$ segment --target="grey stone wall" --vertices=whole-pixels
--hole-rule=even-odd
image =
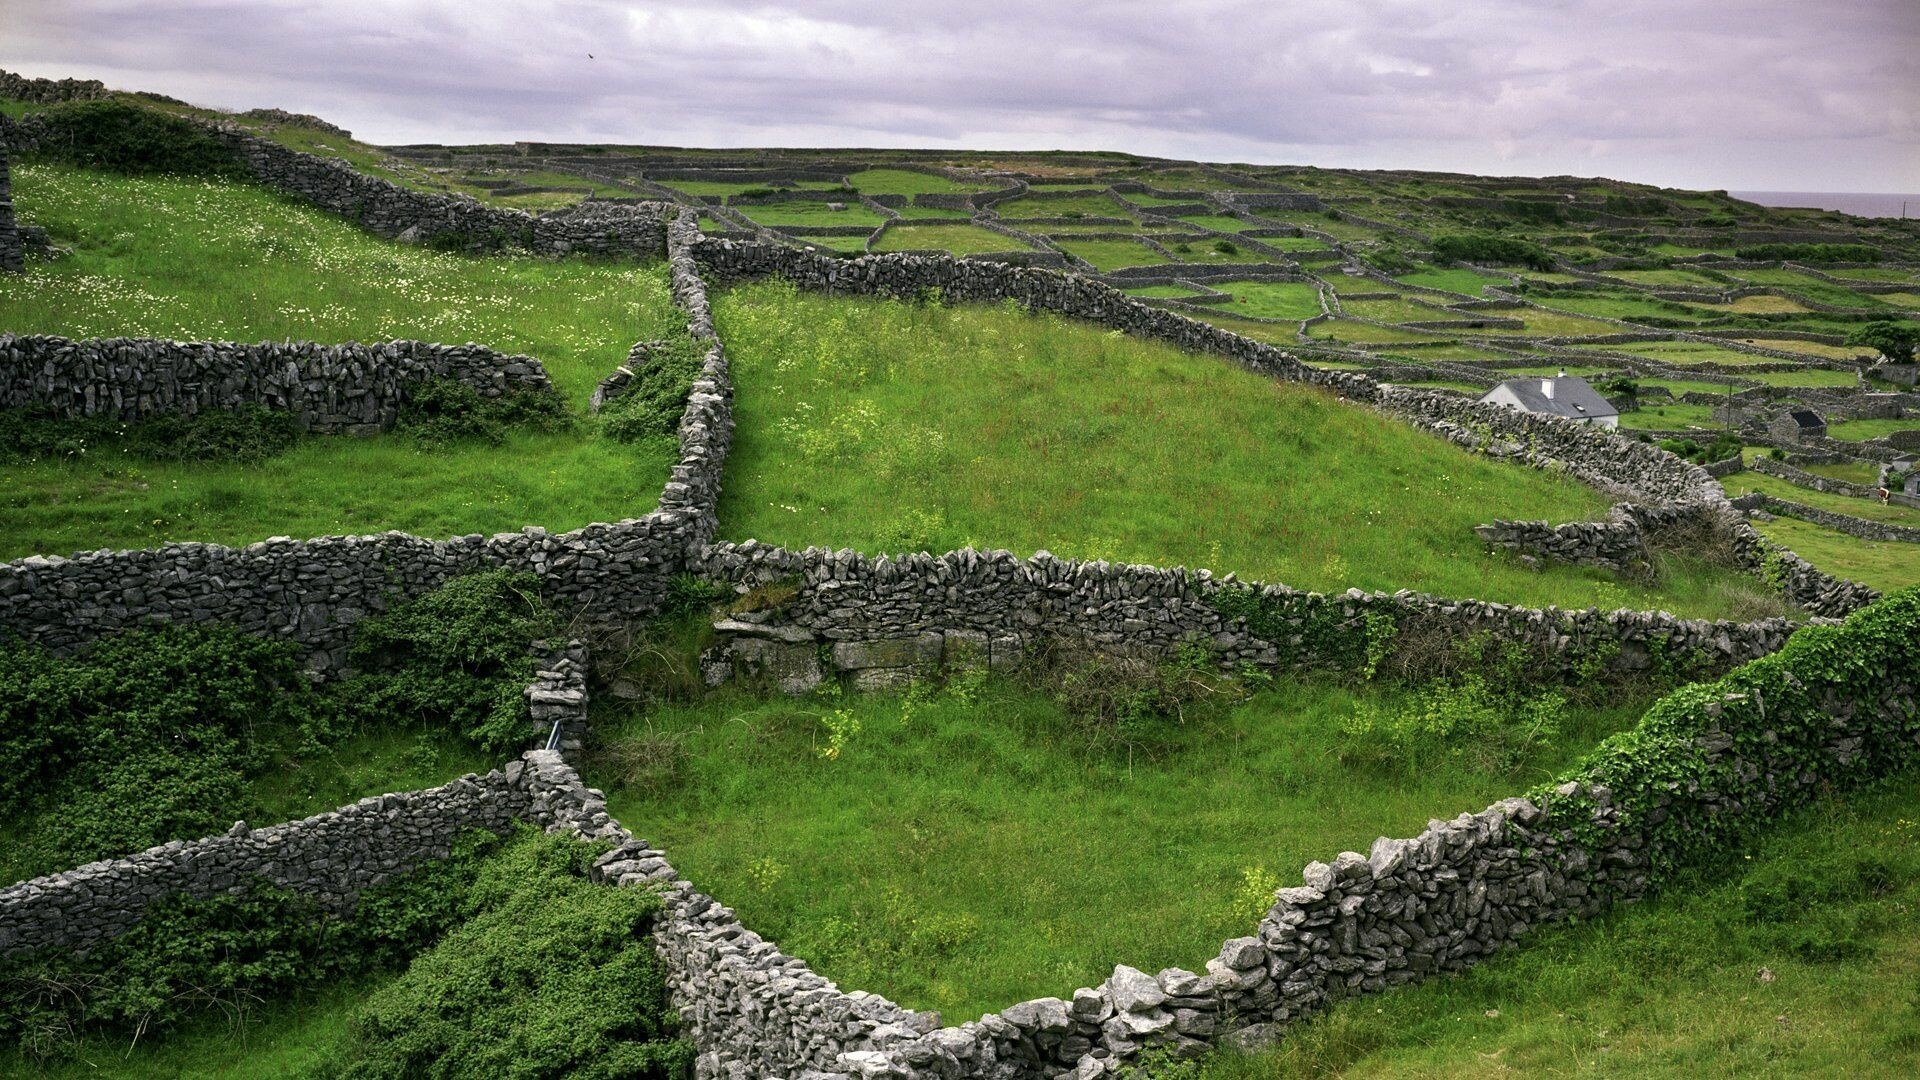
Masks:
[[[299,821],[255,829],[239,821],[227,833],[194,841],[173,841],[121,859],[105,860],[0,888],[0,956],[15,958],[51,948],[85,948],[137,925],[149,904],[164,896],[183,894],[204,898],[226,893],[255,878],[315,898],[334,915],[349,912],[362,892],[426,863],[447,858],[456,835],[475,828],[505,834],[517,821],[594,840],[628,838],[608,816],[598,792],[589,792],[556,751],[536,750],[486,775],[469,774],[437,788],[375,796]]]
[[[1621,572],[1643,572],[1648,566],[1649,552],[1639,524],[1631,519],[1615,519],[1598,522],[1570,522],[1556,526],[1540,520],[1521,521],[1499,520],[1475,528],[1476,534],[1490,546],[1523,553],[1523,558],[1534,558],[1576,565],[1593,565]]]
[[[1920,528],[1878,522],[1778,498],[1770,495],[1760,494],[1757,506],[1767,512],[1801,519],[1868,540],[1907,543],[1920,543]]]
[[[491,398],[516,389],[547,389],[552,386],[544,367],[532,357],[502,354],[478,345],[452,346],[405,340],[371,344],[185,342],[126,338],[76,340],[53,336],[0,334],[0,409],[40,408],[62,417],[106,416],[135,422],[162,413],[192,414],[255,405],[291,412],[302,431],[361,434],[391,429],[413,386],[438,377],[456,380]]]
[[[652,257],[663,252],[665,221],[676,210],[668,203],[585,201],[571,207],[535,215],[518,209],[489,206],[467,196],[421,192],[360,172],[342,161],[302,153],[243,131],[231,123],[212,123],[207,128],[261,184],[347,218],[381,236],[418,241],[448,242],[473,252],[516,245],[547,254],[585,253]],[[30,115],[17,120],[0,115],[0,137],[21,152],[31,151],[47,131],[41,117]]]
[[[79,100],[98,100],[110,96],[103,83],[97,80],[62,79],[58,80],[27,77],[0,69],[0,98],[37,103],[54,103]]]
[[[351,132],[311,114],[300,114],[277,108],[255,108],[241,114],[244,118],[263,120],[270,123],[307,128],[338,136],[343,139],[351,139]]]
[[[10,171],[8,161],[8,148],[4,136],[0,134],[0,272],[21,272],[24,267],[24,245],[17,225],[11,200]]]
[[[281,537],[237,548],[203,543],[170,544],[151,550],[82,552],[70,558],[37,555],[0,565],[0,630],[63,652],[103,635],[170,621],[226,622],[255,635],[298,641],[309,653],[308,665],[323,676],[340,668],[354,623],[399,599],[419,595],[460,574],[499,568],[536,573],[550,602],[589,620],[625,622],[649,617],[660,607],[672,577],[685,568],[688,552],[711,539],[720,478],[732,434],[731,388],[701,281],[684,247],[698,229],[690,212],[674,225],[681,243],[673,264],[673,297],[688,314],[689,332],[709,347],[707,362],[688,399],[679,428],[680,455],[651,514],[555,535],[536,527],[489,537],[471,535],[436,541],[402,533],[298,540]]]
[[[501,833],[530,813],[531,801],[523,765],[517,762],[484,776],[471,774],[435,789],[374,797],[300,821],[258,829],[239,822],[226,834],[195,841],[168,843],[122,859],[101,861],[0,889],[0,955],[15,957],[54,947],[81,948],[134,926],[152,901],[175,893],[204,898],[225,893],[255,878],[314,897],[335,913],[348,910],[359,893],[431,860],[445,858],[457,833],[477,827]]]
[[[359,172],[343,162],[298,152],[224,125],[213,130],[263,185],[307,200],[322,209],[350,218],[376,234],[389,237],[452,237],[468,249],[490,249],[513,243],[548,254],[585,253],[657,256],[664,247],[664,207],[657,203],[612,204],[589,201],[563,210],[537,215],[514,209],[491,207],[465,196],[422,193]]]
[[[1744,623],[1679,619],[1662,612],[1532,609],[1482,601],[1445,599],[1410,592],[1325,594],[1245,583],[1207,571],[1063,560],[1042,552],[1025,561],[1005,551],[867,557],[848,550],[775,548],[752,542],[710,545],[696,566],[708,578],[742,588],[780,582],[796,585],[796,595],[759,626],[726,624],[733,636],[791,648],[790,657],[756,644],[748,650],[786,676],[829,644],[836,667],[853,675],[856,686],[884,686],[955,662],[999,664],[1017,658],[1042,638],[1066,639],[1112,654],[1161,658],[1194,641],[1210,646],[1224,665],[1296,669],[1351,665],[1353,654],[1312,628],[1332,626],[1357,634],[1382,616],[1394,620],[1408,640],[1464,640],[1479,633],[1525,646],[1539,658],[1542,680],[1570,676],[1582,661],[1598,656],[1616,671],[1642,670],[1652,662],[1651,641],[1671,655],[1700,654],[1718,671],[1778,650],[1797,624],[1784,618]],[[1223,592],[1257,589],[1287,635],[1264,638],[1243,619],[1221,613]]]

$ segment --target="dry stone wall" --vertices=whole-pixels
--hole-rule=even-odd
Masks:
[[[102,635],[169,622],[224,622],[253,635],[298,641],[309,653],[308,665],[323,676],[341,668],[354,623],[400,599],[419,595],[460,574],[503,568],[536,574],[549,601],[585,618],[621,622],[647,618],[661,606],[673,576],[685,568],[688,553],[712,537],[720,478],[732,434],[731,388],[701,281],[684,247],[697,228],[689,213],[677,222],[681,244],[673,265],[674,299],[688,313],[689,331],[709,349],[704,369],[690,392],[679,428],[680,452],[656,510],[644,516],[555,535],[536,527],[489,537],[476,534],[437,541],[400,533],[301,540],[281,537],[242,547],[187,542],[138,551],[96,551],[65,557],[37,555],[0,565],[0,630],[60,652],[74,650]]]
[[[16,221],[11,199],[10,172],[8,161],[8,149],[4,137],[0,135],[0,272],[21,272],[24,268],[24,244]]]
[[[1480,634],[1525,646],[1541,660],[1541,678],[1564,677],[1597,658],[1613,671],[1644,670],[1659,653],[1699,656],[1704,666],[1718,671],[1778,650],[1797,624],[1782,618],[1743,623],[1678,619],[1661,612],[1531,609],[1473,600],[1447,600],[1409,592],[1330,595],[1214,577],[1210,572],[1057,559],[1044,551],[1025,561],[1004,550],[872,557],[817,548],[798,551],[749,543],[710,545],[696,567],[712,580],[743,588],[782,582],[797,589],[772,619],[757,624],[737,619],[722,628],[735,637],[759,642],[749,650],[784,677],[804,677],[806,660],[830,645],[833,665],[863,686],[885,686],[953,663],[1001,666],[1045,639],[1063,639],[1115,654],[1162,658],[1195,641],[1211,648],[1224,665],[1293,669],[1348,666],[1358,662],[1352,643],[1392,625],[1416,640],[1424,629],[1454,641]],[[1249,592],[1261,599],[1258,623],[1238,614]]]
[[[334,913],[348,910],[359,893],[431,860],[447,858],[456,834],[476,827],[500,833],[528,815],[531,802],[524,765],[518,762],[484,776],[471,774],[435,789],[374,797],[300,821],[258,829],[239,821],[227,834],[194,841],[168,843],[122,859],[101,861],[0,889],[0,954],[12,958],[55,947],[81,948],[125,931],[140,920],[149,903],[175,893],[204,898],[228,892],[255,878],[314,897]]]
[[[451,237],[469,249],[488,249],[514,243],[540,252],[657,255],[664,247],[664,209],[658,204],[602,204],[589,201],[563,211],[537,215],[518,210],[492,207],[465,196],[423,193],[363,174],[343,162],[302,153],[226,126],[213,129],[261,183],[353,220],[380,236],[427,239]]]
[[[333,915],[349,912],[362,892],[429,862],[446,859],[458,834],[476,828],[505,835],[518,821],[599,841],[628,839],[606,813],[598,792],[589,792],[556,750],[537,750],[484,775],[469,774],[437,788],[375,796],[303,820],[257,829],[239,821],[223,835],[164,844],[125,858],[102,861],[0,888],[0,956],[14,958],[53,948],[82,949],[137,925],[149,903],[179,893],[200,898],[224,894],[254,879],[312,897]]]
[[[1753,493],[1759,497],[1754,501],[1757,508],[1770,513],[1794,517],[1868,540],[1904,543],[1920,543],[1920,528],[1911,527],[1875,521],[1811,506],[1761,493]]]
[[[105,416],[133,422],[164,413],[192,414],[255,405],[291,412],[302,430],[320,433],[363,434],[391,429],[413,386],[434,379],[453,379],[493,398],[514,390],[552,388],[544,367],[532,357],[502,354],[478,345],[451,346],[404,340],[373,344],[185,342],[126,338],[75,340],[56,336],[0,334],[0,409],[39,409],[63,418]]]

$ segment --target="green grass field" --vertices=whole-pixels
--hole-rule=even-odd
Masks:
[[[720,513],[722,535],[801,547],[818,543],[876,552],[973,546],[1236,571],[1246,578],[1317,588],[1414,589],[1527,604],[1653,608],[1710,616],[1750,610],[1756,585],[1744,577],[1688,565],[1655,590],[1625,585],[1595,571],[1560,568],[1537,572],[1483,550],[1471,527],[1494,518],[1597,519],[1607,498],[1568,479],[1491,462],[1314,389],[1266,380],[1220,361],[1057,318],[1019,315],[997,307],[947,307],[823,298],[771,283],[729,290],[716,303],[716,318],[734,366],[738,428]]]
[[[868,195],[887,194],[964,194],[991,188],[996,185],[963,183],[940,176],[909,170],[882,168],[874,168],[850,174],[846,179],[857,190]]]
[[[1862,441],[1886,436],[1898,431],[1920,430],[1920,419],[1912,417],[1891,419],[1857,419],[1832,421],[1828,427],[1828,434],[1831,438],[1848,441]]]
[[[1328,1077],[1612,1077],[1787,1076],[1910,1077],[1920,1071],[1920,939],[1910,932],[1920,903],[1920,778],[1911,774],[1861,794],[1819,800],[1734,857],[1652,900],[1615,910],[1585,925],[1548,929],[1521,949],[1457,976],[1349,1001],[1292,1033],[1279,1049],[1256,1057],[1214,1059],[1197,1071],[1196,1080]]]
[[[761,181],[705,181],[670,179],[660,179],[653,181],[691,195],[712,195],[729,196],[751,191],[775,189],[820,190],[839,190],[843,185],[829,181],[802,181],[797,183],[776,185]]]
[[[1312,282],[1273,282],[1236,281],[1213,283],[1213,287],[1233,294],[1234,302],[1229,309],[1236,313],[1256,317],[1300,320],[1321,314],[1318,288]]]
[[[469,258],[407,247],[368,236],[339,220],[246,186],[173,179],[136,180],[31,164],[16,171],[16,204],[75,253],[0,281],[0,327],[16,332],[193,339],[346,341],[402,338],[481,343],[539,358],[576,407],[635,341],[684,333],[669,300],[664,266],[509,257]],[[669,442],[616,445],[583,428],[568,434],[517,433],[500,447],[471,444],[429,453],[405,437],[307,438],[285,455],[254,465],[213,462],[159,464],[102,456],[37,461],[0,470],[0,558],[190,540],[245,543],[273,536],[379,532],[393,527],[439,537],[541,525],[558,530],[643,514],[654,506],[673,452]]]
[[[825,202],[796,201],[779,203],[744,205],[734,208],[760,224],[770,226],[855,226],[876,227],[885,219],[879,214],[855,202],[830,204]],[[836,204],[842,209],[832,209]]]
[[[1141,243],[1126,239],[1097,240],[1091,239],[1059,240],[1058,247],[1085,260],[1100,271],[1108,271],[1130,266],[1162,264],[1170,261],[1167,257]]]
[[[1764,535],[1788,548],[1824,572],[1857,581],[1882,591],[1889,591],[1920,583],[1920,562],[1913,544],[1867,540],[1788,517],[1776,517],[1772,522],[1756,523],[1754,527]]]
[[[466,257],[400,245],[365,234],[345,221],[248,185],[177,179],[134,179],[52,165],[26,164],[13,170],[15,209],[74,252],[55,262],[34,262],[25,275],[0,279],[0,330],[70,336],[156,336],[182,339],[368,341],[408,338],[455,343],[473,341],[540,359],[563,391],[580,402],[638,339],[665,337],[676,331],[664,264],[515,257]]]
[[[701,704],[627,713],[597,706],[593,725],[608,748],[583,771],[585,781],[608,791],[610,812],[667,854],[681,874],[737,911],[743,922],[848,989],[868,990],[959,1023],[1025,999],[1097,984],[1115,965],[1199,968],[1225,938],[1249,933],[1280,883],[1294,884],[1306,862],[1365,847],[1378,835],[1414,835],[1430,817],[1482,806],[1553,769],[1604,734],[1635,722],[1638,702],[1571,711],[1555,747],[1517,771],[1448,767],[1406,771],[1341,763],[1341,723],[1363,701],[1390,707],[1397,692],[1283,682],[1194,726],[1153,754],[1092,750],[1052,699],[1000,681],[962,680],[941,691],[794,701],[721,696]],[[829,721],[848,734],[835,757],[824,756]],[[678,762],[670,769],[631,769],[634,760]]]
[[[994,209],[1003,218],[1037,218],[1073,216],[1124,218],[1132,219],[1132,214],[1111,197],[1106,195],[1050,196],[1045,197],[1023,196],[995,204]]]
[[[1642,399],[1640,407],[1621,414],[1620,427],[1647,430],[1671,430],[1724,428],[1724,424],[1714,418],[1712,406],[1676,403],[1672,404],[1655,403],[1656,399]]]
[[[874,243],[873,250],[879,252],[926,250],[943,250],[958,256],[970,254],[1026,250],[1027,246],[1017,239],[979,226],[968,224],[914,224],[893,226]]]
[[[1756,491],[1783,500],[1868,520],[1920,529],[1920,510],[1896,504],[1882,505],[1877,499],[1863,498],[1814,490],[1771,475],[1749,471],[1744,471],[1725,478],[1723,484],[1731,496]],[[1914,546],[1915,559],[1920,561],[1920,546]]]
[[[799,234],[792,239],[818,247],[850,252],[864,252],[869,235],[848,236]]]
[[[1398,280],[1413,285],[1445,290],[1480,298],[1483,288],[1489,285],[1505,286],[1511,283],[1509,278],[1464,268],[1428,269],[1398,276]]]
[[[1854,388],[1861,385],[1861,380],[1855,372],[1811,367],[1797,371],[1775,372],[1755,372],[1748,376],[1756,381],[1769,385],[1789,387],[1840,388]]]

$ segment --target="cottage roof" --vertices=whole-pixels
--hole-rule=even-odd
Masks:
[[[1787,416],[1800,428],[1807,429],[1825,427],[1825,421],[1815,412],[1811,410],[1800,409],[1790,411]]]
[[[1534,377],[1505,380],[1494,389],[1506,388],[1527,412],[1548,414],[1574,419],[1586,419],[1618,415],[1618,410],[1581,377],[1563,376],[1548,378]],[[1544,384],[1552,385],[1551,396],[1547,395]],[[1480,399],[1485,400],[1494,393],[1490,391]]]

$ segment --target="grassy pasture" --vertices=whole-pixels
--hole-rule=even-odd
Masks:
[[[840,190],[844,185],[830,181],[818,181],[810,180],[778,185],[763,181],[706,181],[671,179],[656,179],[655,182],[690,195],[707,195],[730,196],[750,191],[790,189],[795,190]]]
[[[1362,701],[1390,707],[1398,692],[1285,681],[1151,752],[1093,751],[1053,699],[997,680],[964,682],[903,697],[861,694],[836,701],[753,700],[733,696],[633,713],[600,708],[593,722],[611,748],[583,777],[608,791],[610,811],[753,928],[848,989],[868,989],[958,1023],[1026,999],[1095,984],[1119,961],[1146,969],[1201,966],[1223,939],[1249,932],[1279,884],[1294,884],[1306,861],[1366,847],[1376,835],[1412,835],[1432,816],[1485,805],[1637,718],[1636,702],[1572,710],[1555,745],[1517,772],[1446,766],[1412,773],[1341,763],[1340,729]],[[621,773],[644,750],[681,763],[670,772]],[[850,734],[832,759],[824,756],[829,721]]]
[[[1398,280],[1412,285],[1444,290],[1481,298],[1483,289],[1489,285],[1505,286],[1511,283],[1509,278],[1464,268],[1434,269],[1430,268],[1399,276]]]
[[[915,195],[920,194],[965,194],[990,188],[992,184],[964,183],[941,176],[903,169],[875,168],[849,174],[847,180],[857,190],[868,195],[889,194]]]
[[[670,304],[664,265],[509,257],[469,258],[398,245],[368,236],[349,224],[247,186],[169,179],[136,180],[30,164],[16,171],[16,203],[74,254],[0,281],[0,327],[16,332],[242,340],[473,340],[540,359],[576,406],[635,341],[684,333]],[[429,453],[403,437],[305,439],[289,453],[256,465],[209,462],[162,464],[81,455],[0,467],[0,503],[6,507],[0,558],[192,539],[242,544],[275,535],[370,533],[396,527],[432,536],[515,530],[531,523],[559,529],[642,514],[653,507],[673,452],[669,443],[618,444],[576,433],[517,433],[503,446],[470,445]]]
[[[1170,261],[1166,256],[1142,243],[1126,239],[1071,239],[1056,242],[1061,249],[1081,258],[1103,272],[1130,266],[1163,264]]]
[[[1806,488],[1768,474],[1744,471],[1725,478],[1723,484],[1731,494],[1742,494],[1752,491],[1819,509],[1888,524],[1920,529],[1920,510],[1892,503],[1883,506],[1877,499],[1856,497]],[[1920,546],[1909,545],[1913,550],[1915,560],[1920,562]]]
[[[762,226],[857,226],[876,227],[885,219],[880,214],[857,203],[831,204],[823,202],[797,201],[792,202],[746,205],[734,208]],[[831,209],[832,205],[841,205],[841,209]]]
[[[1787,547],[1823,571],[1860,582],[1882,591],[1889,591],[1920,583],[1920,558],[1915,557],[1915,544],[1867,540],[1793,518],[1777,517],[1771,522],[1757,523],[1754,527],[1764,535]]]
[[[1483,550],[1470,528],[1493,517],[1584,520],[1604,513],[1607,498],[1565,478],[1487,461],[1312,388],[1272,382],[1222,362],[1050,316],[1025,316],[994,307],[946,307],[820,297],[765,283],[722,293],[715,310],[734,365],[739,423],[720,515],[723,535],[800,547],[820,543],[877,552],[972,546],[1238,571],[1245,578],[1316,588],[1404,588],[1538,605],[1663,608],[1701,616],[1749,609],[1748,579],[1687,564],[1656,589],[1627,585],[1595,571],[1564,568],[1534,571]]]
[[[873,250],[880,252],[920,250],[943,250],[959,255],[1027,250],[1028,245],[1015,238],[973,224],[913,224],[893,226],[874,243]]]
[[[1234,301],[1229,309],[1237,313],[1256,317],[1299,320],[1319,315],[1321,310],[1317,286],[1308,282],[1262,281],[1213,282],[1213,287],[1233,295]]]
[[[993,208],[1001,217],[1011,219],[1074,216],[1122,218],[1132,219],[1132,214],[1108,194],[1036,197],[1024,196],[996,203]]]
[[[1848,441],[1861,441],[1885,436],[1900,431],[1920,429],[1920,418],[1906,417],[1902,418],[1883,418],[1838,420],[1829,424],[1828,435],[1833,438]]]

